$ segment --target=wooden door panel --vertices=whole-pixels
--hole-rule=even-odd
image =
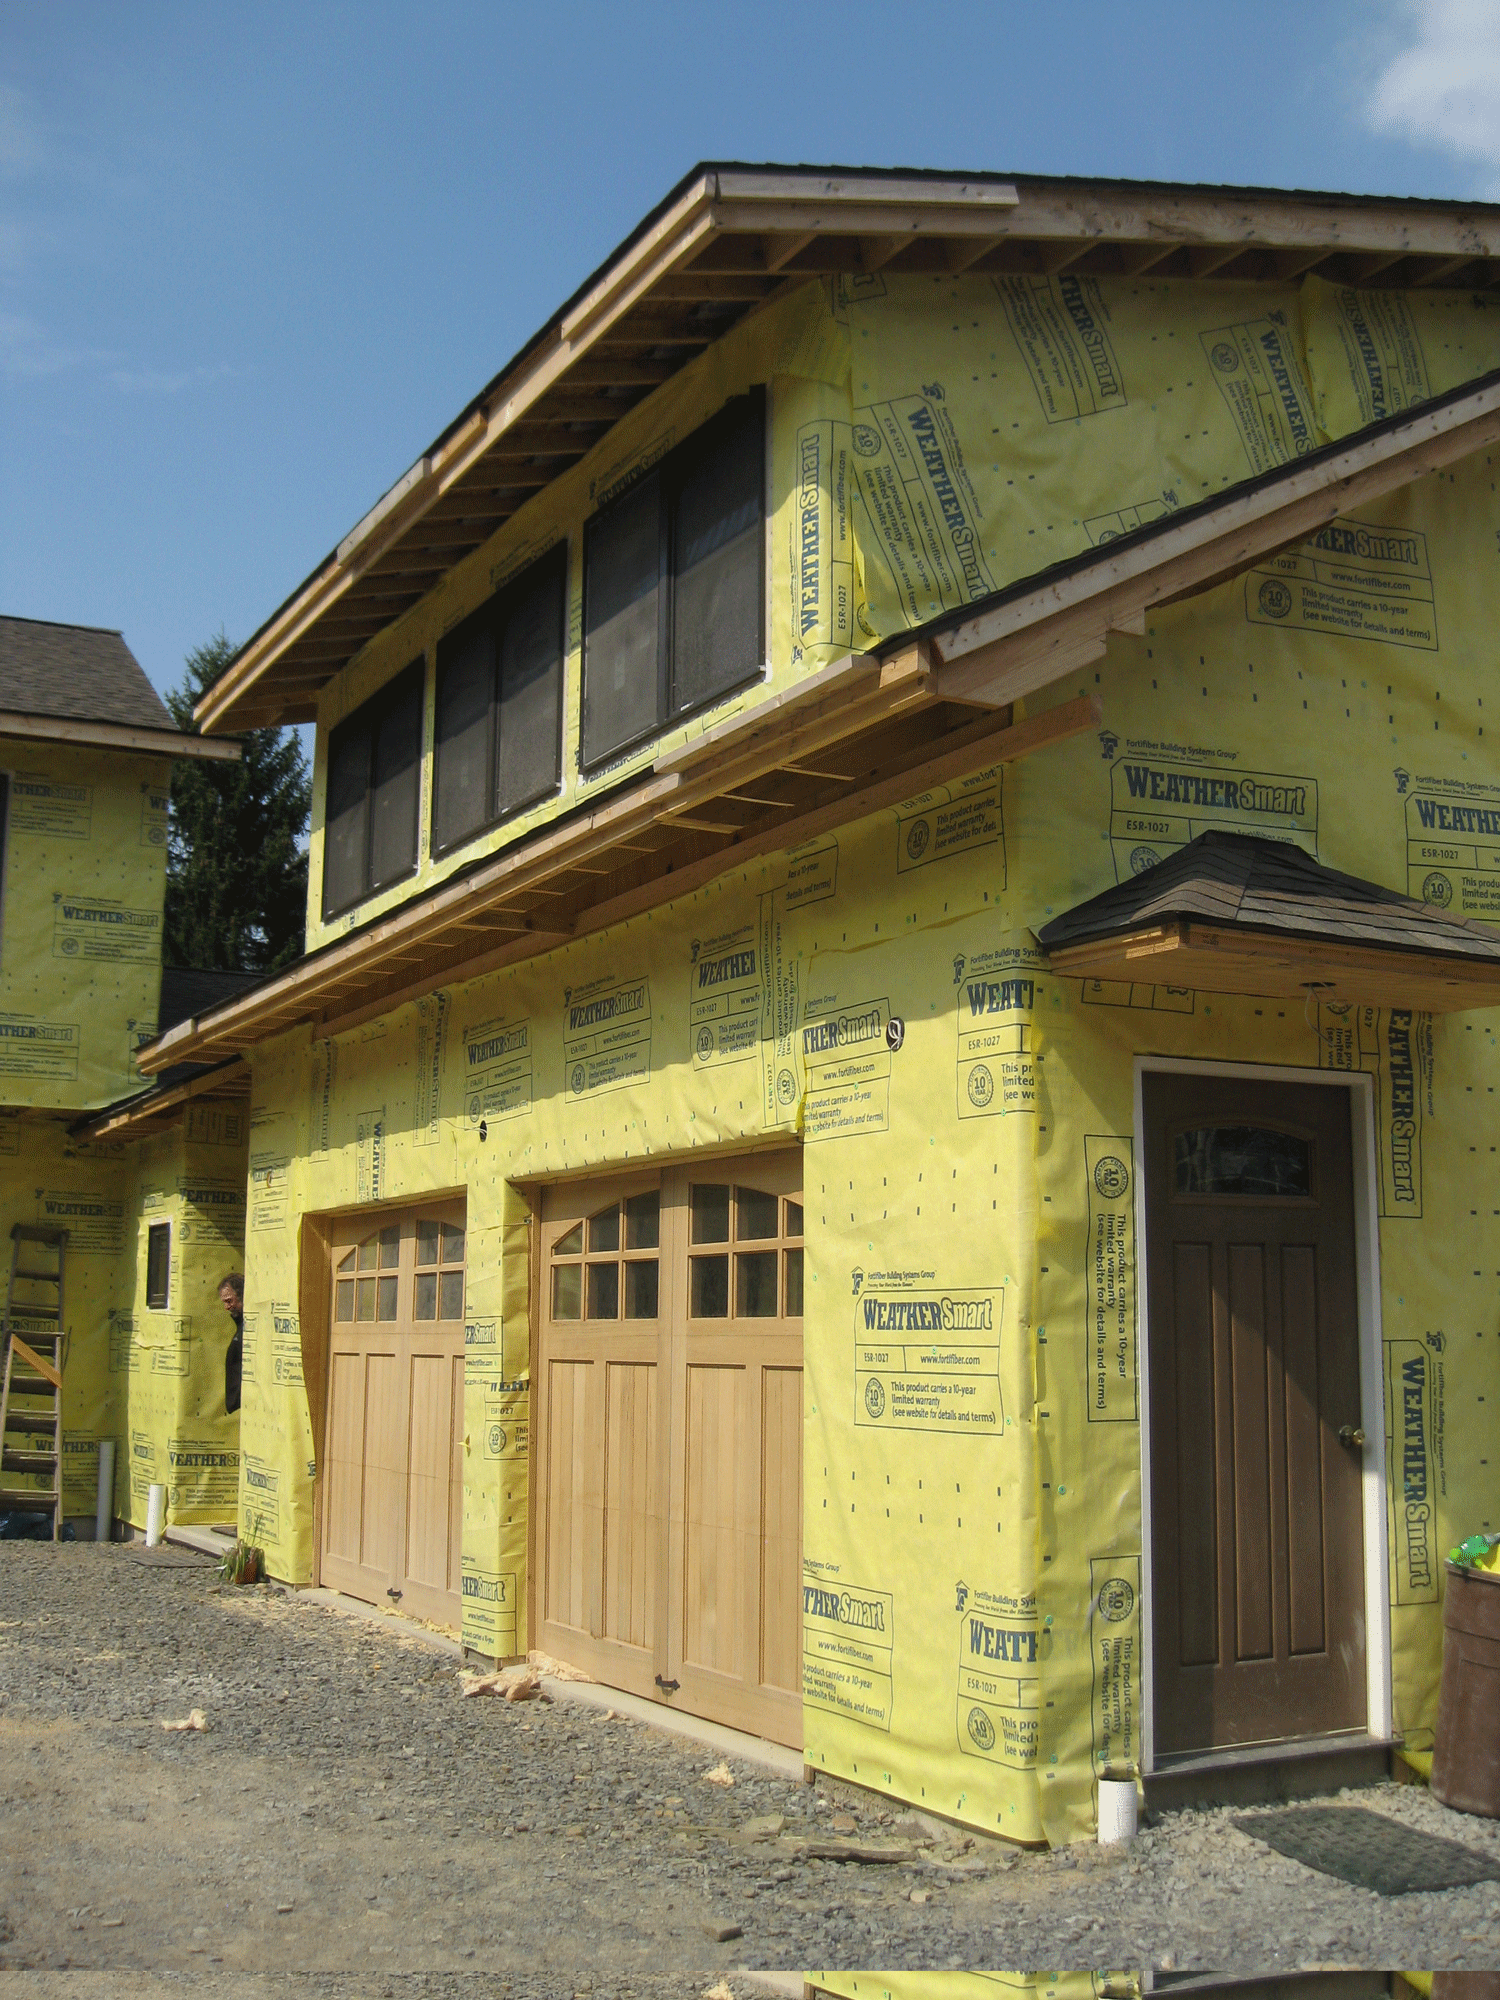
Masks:
[[[1337,1442],[1339,1427],[1360,1422],[1359,1354],[1355,1299],[1351,1148],[1348,1094],[1323,1085],[1263,1085],[1206,1076],[1152,1077],[1144,1091],[1151,1402],[1153,1641],[1157,1748],[1166,1753],[1354,1730],[1365,1722],[1362,1477],[1361,1457]]]
[[[409,1429],[408,1436],[405,1575],[408,1581],[441,1591],[449,1588],[450,1495],[453,1430],[451,1358],[441,1351],[434,1353],[413,1353],[409,1358]]]
[[[326,1555],[344,1563],[359,1563],[360,1508],[362,1484],[363,1395],[363,1358],[355,1352],[333,1355],[329,1393],[328,1448],[326,1456],[327,1478],[324,1510]]]
[[[654,1654],[656,1642],[656,1575],[661,1529],[657,1366],[653,1363],[613,1362],[606,1364],[605,1457],[605,1498],[602,1561],[603,1570],[602,1637]]]
[[[1230,1369],[1235,1591],[1232,1658],[1240,1661],[1269,1658],[1272,1652],[1270,1484],[1270,1429],[1267,1401],[1268,1347],[1272,1342],[1267,1320],[1262,1246],[1229,1245],[1227,1260]]]
[[[543,1583],[543,1620],[587,1636],[590,1630],[590,1546],[596,1531],[592,1493],[597,1477],[589,1462],[590,1429],[589,1404],[594,1365],[583,1361],[553,1361],[547,1371],[547,1522]]]
[[[404,1456],[403,1396],[397,1357],[391,1352],[364,1355],[363,1479],[360,1530],[360,1561],[363,1568],[388,1576],[396,1575],[401,1536],[400,1530]]]
[[[1323,1492],[1323,1481],[1317,1313],[1316,1257],[1310,1246],[1288,1246],[1281,1254],[1281,1291],[1284,1368],[1286,1486],[1288,1493]],[[1325,1506],[1288,1508],[1287,1564],[1288,1650],[1294,1655],[1321,1653],[1327,1647],[1324,1536]]]
[[[1160,1370],[1159,1406],[1164,1427],[1181,1445],[1174,1469],[1175,1509],[1161,1523],[1163,1553],[1174,1584],[1169,1601],[1177,1619],[1177,1657],[1186,1665],[1211,1665],[1218,1660],[1219,1591],[1217,1522],[1219,1513],[1218,1466],[1214,1450],[1216,1395],[1211,1254],[1207,1244],[1175,1243],[1170,1365]]]
[[[802,1568],[802,1445],[803,1430],[802,1369],[776,1366],[762,1371],[762,1461],[760,1559],[760,1676],[762,1683],[800,1697],[803,1646],[801,1608]]]
[[[445,1591],[462,1596],[462,1551],[464,1516],[465,1451],[464,1410],[465,1356],[461,1350],[450,1356],[450,1413],[448,1478],[449,1496],[449,1542]]]
[[[744,1517],[740,1472],[741,1444],[747,1421],[744,1367],[691,1366],[687,1370],[685,1420],[685,1498],[683,1524],[681,1657],[684,1665],[738,1677],[745,1673],[747,1645],[742,1623],[748,1523]]]

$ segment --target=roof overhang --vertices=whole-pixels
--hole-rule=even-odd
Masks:
[[[160,755],[173,759],[202,759],[212,761],[239,761],[243,745],[232,739],[208,737],[170,729],[159,730],[55,716],[0,711],[0,739],[39,741],[82,748]]]
[[[787,284],[834,273],[1145,274],[1287,283],[1313,271],[1345,284],[1488,286],[1500,268],[1500,207],[1239,189],[987,175],[713,166],[696,169],[416,461],[243,648],[194,711],[205,731],[313,720],[319,690],[374,637],[419,601],[530,498],[584,456],[630,409]]]
[[[1440,1013],[1500,1006],[1500,935],[1490,926],[1460,919],[1376,883],[1329,869],[1291,843],[1210,830],[1149,868],[1053,919],[1036,934],[1054,972],[1087,980]]]
[[[216,1060],[304,1021],[334,1033],[443,985],[516,963],[665,903],[758,856],[796,846],[853,820],[1098,726],[1098,700],[1080,697],[1019,720],[1013,705],[1104,654],[1111,633],[1141,634],[1149,610],[1203,592],[1337,517],[1500,438],[1500,373],[1105,545],[996,596],[986,608],[940,622],[873,655],[850,656],[662,757],[611,795],[556,822],[201,1017],[180,1022],[137,1055],[145,1074],[182,1061]]]
[[[1500,964],[1477,963],[1440,954],[1357,946],[1333,936],[1291,936],[1240,926],[1221,926],[1182,919],[1128,931],[1111,940],[1052,951],[1048,958],[1054,973],[1107,982],[1156,985],[1207,992],[1398,1008],[1437,1014],[1500,1006]]]
[[[94,1140],[135,1140],[167,1129],[179,1121],[189,1103],[200,1098],[248,1102],[252,1082],[248,1063],[234,1056],[184,1078],[163,1077],[145,1090],[76,1121],[69,1129],[74,1135]]]

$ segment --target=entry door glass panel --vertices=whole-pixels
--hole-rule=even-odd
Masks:
[[[1147,1074],[1144,1087],[1151,1433],[1154,1726],[1158,1751],[1189,1751],[1318,1735],[1364,1726],[1366,1706],[1362,1453],[1353,1435],[1361,1416],[1349,1095],[1337,1087]]]

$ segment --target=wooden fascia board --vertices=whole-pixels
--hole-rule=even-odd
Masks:
[[[1419,1011],[1444,1012],[1500,1006],[1500,962],[1361,945],[1336,938],[1303,937],[1178,919],[1164,921],[1113,937],[1056,948],[1047,955],[1054,974],[1113,982],[1160,984],[1203,991],[1279,998],[1406,1006]]]
[[[214,761],[238,761],[243,755],[243,744],[231,739],[209,739],[170,729],[150,729],[104,722],[0,711],[0,738],[64,743],[78,747],[143,753],[177,759],[202,759]]]
[[[1281,548],[1296,544],[1349,509],[1367,504],[1500,438],[1500,383],[1436,410],[1418,408],[1407,423],[1377,438],[1357,442],[1308,468],[1289,468],[1284,478],[1239,495],[1133,546],[1107,553],[1089,566],[931,636],[939,698],[968,699],[982,692],[994,701],[1018,699],[1103,653],[1110,631],[1140,631],[1143,616],[1162,605],[1212,588]]]
[[[945,750],[939,740],[932,755],[888,778],[581,912],[567,931],[527,920],[523,933],[449,971],[386,982],[370,1000],[351,999],[341,991],[352,981],[372,981],[397,950],[406,950],[460,927],[466,903],[477,912],[526,886],[519,863],[529,862],[528,876],[545,876],[548,864],[533,852],[511,851],[463,883],[455,884],[283,976],[281,981],[219,1011],[209,1022],[185,1021],[139,1053],[138,1063],[146,1073],[221,1050],[238,1049],[299,1022],[322,1017],[348,1027],[432,990],[435,984],[468,979],[554,948],[571,937],[586,935],[679,896],[763,853],[779,851],[990,764],[1012,761],[1097,726],[1101,708],[1091,695],[983,736],[965,731],[966,741]],[[686,785],[676,773],[653,778],[594,817],[616,838],[636,826],[648,827],[661,817],[661,800]],[[554,840],[550,868],[556,874],[578,857],[570,850],[589,829],[583,828],[567,846]],[[337,995],[325,1010],[319,993]]]

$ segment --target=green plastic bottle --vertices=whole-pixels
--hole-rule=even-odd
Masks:
[[[1459,1567],[1476,1567],[1500,1541],[1500,1534],[1482,1531],[1467,1538],[1448,1552],[1448,1560]]]

